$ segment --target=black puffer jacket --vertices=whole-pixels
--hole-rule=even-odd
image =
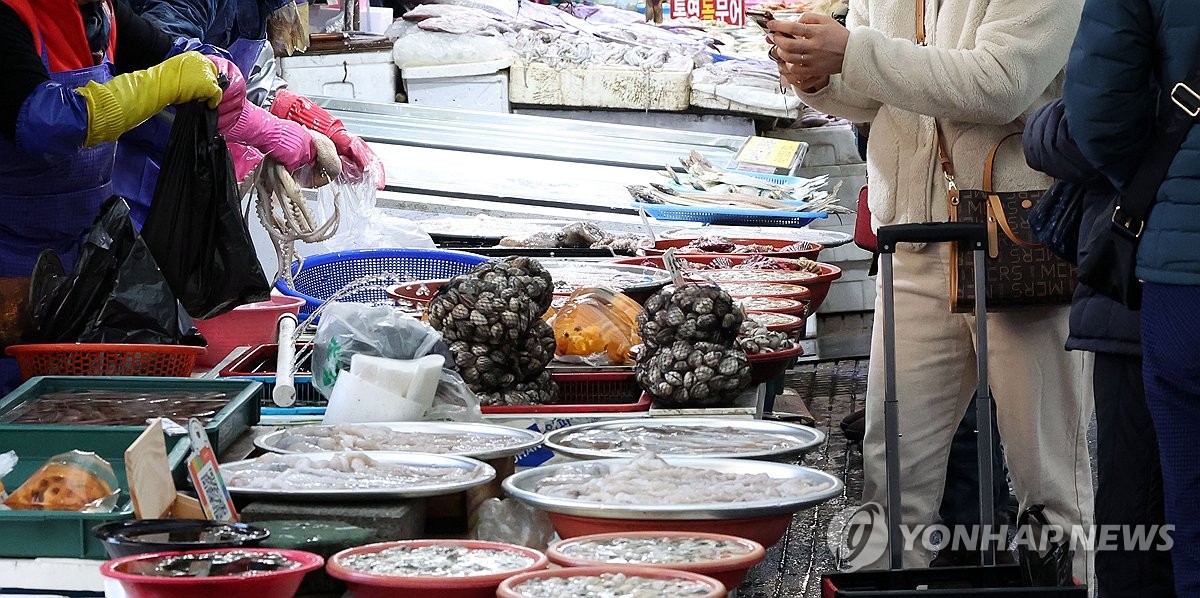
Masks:
[[[1111,184],[1083,157],[1068,132],[1062,100],[1055,100],[1038,110],[1027,122],[1023,137],[1026,159],[1031,167],[1077,187],[1076,192],[1083,193],[1083,214],[1079,233],[1080,259],[1092,235],[1109,224],[1112,215],[1108,210],[1113,191]],[[1066,349],[1136,356],[1141,354],[1139,314],[1081,284],[1075,292],[1070,313],[1070,331]]]

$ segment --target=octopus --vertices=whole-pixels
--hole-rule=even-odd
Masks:
[[[659,454],[672,454],[693,455],[713,453],[762,452],[798,447],[802,444],[796,439],[781,435],[728,427],[666,425],[652,426],[636,425],[617,427],[600,427],[582,430],[568,435],[559,442],[565,446],[582,449],[628,452],[651,452]]]
[[[381,426],[350,424],[341,424],[333,426],[303,426],[287,430],[276,443],[276,448],[295,453],[356,451],[408,451],[441,454],[467,454],[485,452],[514,446],[523,443],[523,438],[498,434],[466,433],[440,433],[397,431]]]
[[[481,464],[470,470],[457,467],[420,466],[380,463],[364,453],[339,453],[328,459],[316,459],[302,455],[288,455],[268,454],[249,461],[222,467],[222,472],[228,487],[243,490],[274,490],[297,491],[328,490],[394,490],[435,485],[448,485],[471,481],[486,475],[486,468]]]
[[[577,469],[571,468],[538,481],[536,492],[547,496],[608,505],[675,505],[737,503],[800,497],[828,489],[830,484],[795,478],[779,479],[763,474],[726,473],[710,469],[671,465],[653,453],[645,453],[627,463],[606,466],[598,473],[594,466]]]

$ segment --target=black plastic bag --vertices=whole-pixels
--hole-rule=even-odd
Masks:
[[[31,326],[25,336],[26,342],[37,343],[77,342],[206,345],[205,341],[196,330],[191,319],[172,293],[148,248],[137,232],[129,216],[129,207],[123,199],[114,196],[103,207],[95,222],[85,235],[79,256],[70,275],[64,272],[61,260],[53,251],[47,250],[40,255],[30,282],[30,310]]]
[[[238,306],[269,299],[270,286],[257,258],[246,223],[242,216],[233,167],[224,138],[217,131],[217,113],[199,102],[178,106],[150,211],[141,233],[172,290],[192,317],[206,319],[220,315]]]
[[[1038,546],[1027,542],[1018,544],[1018,558],[1024,581],[1029,587],[1059,587],[1075,585],[1072,574],[1074,552],[1071,547],[1069,536],[1060,542],[1051,542],[1042,533],[1050,525],[1044,514],[1044,505],[1033,505],[1021,513],[1018,519],[1018,528],[1023,528],[1027,538],[1038,539],[1046,538],[1043,546]]]

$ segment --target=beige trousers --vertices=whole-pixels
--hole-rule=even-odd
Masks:
[[[1049,522],[1065,526],[1093,524],[1093,493],[1086,433],[1092,413],[1090,363],[1081,352],[1066,352],[1067,311],[1059,308],[989,313],[988,323],[990,383],[997,407],[997,422],[1020,507],[1044,503]],[[977,386],[974,315],[949,312],[949,246],[942,244],[917,252],[899,252],[894,255],[897,370],[903,522],[909,526],[933,523],[941,501],[951,440]],[[886,506],[887,498],[885,471],[883,322],[881,297],[876,304],[867,397],[866,434],[864,444],[864,503],[873,502]],[[1074,577],[1085,581],[1092,579],[1091,555],[1077,546]],[[905,553],[905,567],[927,567],[931,555],[917,542],[917,549]],[[887,554],[875,564],[886,566]]]

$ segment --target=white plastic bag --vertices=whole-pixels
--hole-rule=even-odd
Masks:
[[[376,205],[377,195],[375,181],[365,176],[360,183],[350,183],[343,180],[334,181],[316,190],[317,201],[314,212],[317,220],[322,222],[333,216],[335,201],[340,203],[338,231],[334,236],[318,245],[327,253],[352,249],[388,247],[397,248],[435,248],[432,239],[413,221],[388,214]]]

